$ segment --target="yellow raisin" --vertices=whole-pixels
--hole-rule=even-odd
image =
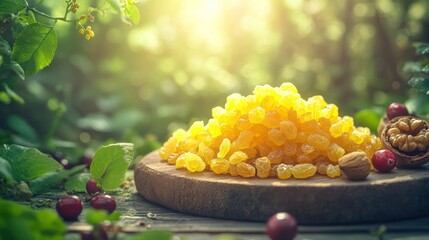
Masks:
[[[238,174],[239,175],[246,178],[254,177],[256,173],[256,168],[251,165],[247,163],[243,162],[241,162],[236,165],[236,169]]]
[[[229,161],[225,159],[215,158],[210,161],[210,166],[211,170],[217,174],[225,174],[229,173],[230,162]]]
[[[293,142],[286,142],[283,148],[283,153],[287,156],[292,156],[296,154],[297,150],[297,144]]]
[[[261,123],[265,118],[265,111],[264,109],[260,107],[257,107],[253,109],[248,113],[249,122],[252,123]]]
[[[237,165],[235,164],[230,164],[229,167],[228,171],[231,176],[238,176],[237,167]]]
[[[272,178],[277,177],[277,169],[279,165],[280,164],[272,164],[270,170],[269,174],[269,178]]]
[[[307,163],[303,163],[305,164],[299,164],[295,165],[292,169],[292,174],[294,177],[295,178],[299,179],[303,179],[311,177],[316,173],[317,169],[313,164]]]
[[[160,149],[159,152],[160,155],[163,160],[167,160],[169,156],[175,152],[177,148],[176,146],[177,142],[176,138],[172,137],[170,137],[163,145]]]
[[[297,136],[297,128],[294,122],[287,120],[285,120],[280,122],[280,130],[282,130],[285,135],[287,139],[295,139]]]
[[[334,143],[333,144],[332,143],[328,149],[327,154],[329,159],[334,162],[338,162],[339,159],[345,154],[345,150],[340,146]]]
[[[260,178],[268,178],[269,176],[270,171],[271,167],[271,164],[268,158],[266,157],[260,157],[262,158],[257,158],[255,162],[256,172],[257,170],[257,176]]]
[[[281,163],[283,164],[279,164],[279,165],[276,170],[277,170],[277,176],[278,178],[283,180],[288,179],[292,176],[292,171],[293,165],[289,165],[285,164]]]
[[[221,128],[218,121],[215,119],[210,119],[208,122],[207,127],[210,134],[214,137],[216,137],[221,136],[222,132],[221,133]]]
[[[217,153],[217,157],[220,158],[224,158],[228,153],[230,149],[231,145],[231,143],[229,139],[228,138],[224,138],[222,141],[222,142],[219,148],[219,152]]]
[[[254,158],[256,157],[258,152],[257,152],[256,148],[247,148],[245,149],[241,149],[241,151],[245,153],[248,157],[249,158]]]
[[[236,128],[241,131],[250,129],[253,125],[254,124],[250,123],[248,118],[246,117],[242,117],[239,119],[238,120],[236,124]]]
[[[180,154],[174,153],[170,155],[167,160],[168,162],[168,164],[175,165],[176,163],[177,158],[181,155]]]
[[[196,136],[201,133],[205,130],[203,121],[195,121],[191,126],[189,130],[190,135],[192,136]]]
[[[298,93],[298,91],[296,87],[291,83],[289,82],[284,82],[286,83],[282,83],[280,87],[280,89],[286,91],[294,93]]]
[[[280,124],[281,118],[280,113],[279,115],[278,111],[272,110],[267,112],[266,113],[265,118],[262,124],[269,128],[278,128]]]
[[[253,138],[253,134],[252,131],[248,130],[247,130],[240,132],[240,133],[238,137],[235,142],[236,142],[238,149],[242,149],[249,148],[251,142]]]
[[[185,166],[189,172],[201,172],[205,170],[206,166],[206,165],[202,158],[196,154],[189,152],[181,155],[176,161],[176,165],[177,167],[177,163],[180,158],[183,158],[185,162]]]
[[[186,166],[186,160],[185,162],[186,157],[186,153],[181,153],[183,154],[180,154],[177,158],[175,162],[176,167],[179,168],[185,168]]]
[[[188,138],[184,140],[180,142],[179,142],[178,146],[178,150],[181,151],[185,152],[188,151],[192,152],[196,152],[199,145],[198,141],[196,139],[190,138]]]
[[[273,143],[278,146],[283,145],[286,141],[286,139],[285,134],[279,129],[275,128],[270,130],[269,129],[268,136],[269,140]]]
[[[317,171],[318,173],[324,175],[326,175],[327,171],[328,164],[329,166],[330,164],[326,162],[318,162],[316,163]]]
[[[202,157],[207,165],[208,165],[213,158],[215,154],[215,153],[212,149],[208,147],[202,142],[199,145],[198,151],[198,155]]]
[[[172,136],[177,139],[178,142],[185,140],[189,135],[190,134],[183,129],[177,129],[177,130],[173,132]]]
[[[241,151],[237,151],[233,153],[229,158],[229,162],[232,164],[239,164],[237,163],[242,162],[248,159],[248,158],[247,154]]]
[[[307,139],[307,143],[315,147],[316,149],[321,150],[325,150],[330,146],[330,142],[328,138],[322,135],[318,134],[310,134]]]
[[[326,175],[330,178],[334,178],[340,176],[341,174],[340,170],[338,165],[335,165],[335,166],[331,164],[329,164],[326,169]]]
[[[282,162],[283,156],[283,151],[280,149],[276,149],[272,151],[267,155],[269,156],[267,156],[271,164],[278,164]]]
[[[303,153],[303,154],[308,155],[314,152],[315,151],[315,147],[312,146],[312,145],[305,143],[301,145],[301,149]]]

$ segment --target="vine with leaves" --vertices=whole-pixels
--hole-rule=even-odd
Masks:
[[[20,80],[23,80],[37,73],[49,65],[53,60],[58,44],[58,38],[55,30],[57,21],[68,22],[66,23],[75,24],[78,31],[87,41],[96,36],[90,23],[95,21],[95,14],[98,12],[104,14],[108,11],[110,11],[120,14],[125,23],[137,25],[140,19],[140,15],[139,10],[136,5],[137,0],[100,0],[103,4],[103,8],[90,7],[82,10],[78,0],[65,0],[64,15],[59,17],[49,15],[48,13],[38,10],[36,6],[30,6],[26,0],[0,0],[0,102],[7,104],[13,101],[23,104],[25,100],[12,89],[17,86]]]

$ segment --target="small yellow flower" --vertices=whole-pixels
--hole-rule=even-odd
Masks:
[[[91,38],[95,36],[94,32],[93,31],[89,31],[88,34]]]
[[[90,40],[91,38],[92,37],[88,34],[86,34],[85,37],[86,40]]]
[[[80,29],[79,32],[81,35],[84,35],[85,31],[84,29]]]
[[[91,26],[87,26],[86,28],[86,32],[87,30],[88,32],[92,30],[92,27]]]

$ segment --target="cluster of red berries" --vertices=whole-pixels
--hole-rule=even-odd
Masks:
[[[94,179],[90,179],[86,185],[86,189],[87,193],[91,195],[90,206],[95,209],[108,211],[108,213],[112,213],[116,208],[116,200],[109,195],[102,194],[102,190],[99,184],[96,183]],[[68,195],[70,196],[65,196],[59,199],[56,205],[56,209],[59,215],[65,220],[76,220],[81,213],[83,209],[83,202],[78,196],[72,195]],[[107,239],[107,235],[106,231],[103,226],[95,226],[98,228],[91,232],[83,232],[81,235],[82,239]]]
[[[104,210],[111,214],[116,208],[116,202],[114,198],[108,195],[102,194],[102,190],[100,186],[96,183],[94,179],[90,179],[87,183],[86,186],[87,193],[91,195],[92,197],[90,201],[90,206],[95,209]],[[76,220],[82,211],[83,209],[83,202],[78,196],[70,195],[69,196],[65,196],[59,199],[56,205],[56,209],[60,216],[65,220]]]
[[[90,206],[95,209],[108,211],[108,213],[112,213],[116,208],[116,201],[112,196],[108,195],[102,193],[103,191],[99,184],[96,183],[94,179],[90,179],[86,185],[86,189],[87,193],[91,195]],[[72,220],[76,220],[81,213],[83,209],[83,202],[78,196],[72,195],[68,195],[70,196],[65,196],[59,199],[56,205],[56,209],[58,213],[63,219],[68,221]],[[82,239],[107,239],[107,234],[103,226],[96,226],[97,229],[91,232],[83,232],[81,235]]]

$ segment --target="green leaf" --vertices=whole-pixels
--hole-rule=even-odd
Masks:
[[[6,104],[8,104],[12,101],[11,100],[8,94],[4,91],[0,91],[0,102],[2,102]]]
[[[116,13],[120,13],[121,9],[121,5],[119,1],[120,0],[106,0],[106,1],[113,9]]]
[[[85,165],[81,165],[73,168],[69,170],[60,170],[55,172],[51,172],[43,175],[29,182],[29,187],[33,194],[39,194],[45,191],[55,185],[68,178],[72,175],[82,171],[82,170],[86,168],[86,166]]]
[[[133,159],[133,144],[129,143],[118,143],[116,144],[112,144],[99,148],[96,152],[90,167],[90,170],[95,181],[101,185],[103,189],[107,190],[111,190],[115,189],[120,186],[124,182],[125,174],[129,166]]]
[[[429,78],[421,77],[414,77],[410,79],[408,83],[411,87],[413,87],[422,92],[427,92],[425,93],[429,94]]]
[[[48,26],[37,23],[34,23],[24,28],[18,36],[13,47],[12,52],[12,59],[20,64],[23,68],[27,77],[32,75],[36,73],[44,68],[50,64],[54,56],[57,47],[58,39],[53,27]]]
[[[28,6],[28,3],[24,0],[1,0],[0,3],[0,13],[17,13]]]
[[[416,48],[416,52],[420,55],[429,55],[429,43],[425,43],[421,42],[422,43],[415,43],[414,46]]]
[[[13,177],[12,170],[12,168],[9,162],[4,159],[0,157],[0,178],[5,178],[8,183],[12,183],[15,181]]]
[[[66,231],[66,227],[63,221],[59,217],[53,209],[47,209],[35,210],[29,207],[11,201],[1,200],[0,198],[0,239],[64,239],[63,235]]]
[[[63,239],[62,235],[67,229],[64,223],[58,216],[56,212],[51,209],[41,209],[36,211],[36,213],[38,225],[37,227],[44,236],[44,239]]]
[[[15,61],[11,61],[10,63],[5,65],[5,69],[9,69],[13,72],[14,72],[16,76],[22,80],[26,79],[25,78],[25,74],[24,71],[20,65],[16,62]]]
[[[129,238],[126,239],[129,240],[169,240],[173,239],[173,235],[172,233],[168,231],[158,230],[149,230],[133,236]]]
[[[117,211],[115,211],[110,214],[105,210],[99,210],[90,208],[86,210],[85,211],[84,216],[85,222],[92,225],[96,225],[101,223],[105,221],[111,221],[111,222],[119,220],[120,216],[121,216],[121,212]]]
[[[377,128],[379,124],[382,114],[380,114],[380,111],[378,111],[371,109],[364,109],[354,114],[354,118],[361,126],[368,127],[371,131],[371,132],[375,133],[377,132]]]
[[[9,43],[4,39],[0,36],[0,55],[2,55],[6,57],[9,57],[10,58],[11,53],[11,49]]]
[[[11,130],[12,130],[19,135],[33,142],[37,142],[38,141],[38,137],[36,132],[30,125],[26,120],[16,115],[12,115],[7,118],[7,124]]]
[[[5,144],[0,146],[0,156],[11,164],[12,170],[13,175],[16,181],[26,181],[34,179],[44,174],[58,170],[63,168],[60,164],[56,161],[47,155],[42,153],[38,150],[34,148],[27,148],[22,146],[16,145],[9,145]]]
[[[6,92],[10,98],[14,100],[16,102],[20,104],[24,104],[25,102],[23,98],[22,98],[5,84],[5,88]]]
[[[19,14],[19,20],[22,25],[27,25],[35,23],[37,23],[37,21],[33,12],[32,11],[28,11],[21,14]]]
[[[86,192],[86,184],[92,177],[91,173],[82,173],[78,175],[72,177],[66,182],[65,187],[66,190],[70,190],[76,192]]]
[[[427,95],[419,95],[408,99],[405,103],[406,107],[408,108],[409,112],[414,113],[421,116],[427,115],[429,112],[429,96]]]
[[[409,73],[422,73],[426,74],[429,73],[429,65],[425,64],[421,62],[408,62],[404,65],[403,70],[404,72]]]
[[[129,18],[134,25],[138,25],[138,24],[140,20],[140,14],[139,10],[136,5],[132,4],[126,4],[125,7],[124,11],[125,15]]]

